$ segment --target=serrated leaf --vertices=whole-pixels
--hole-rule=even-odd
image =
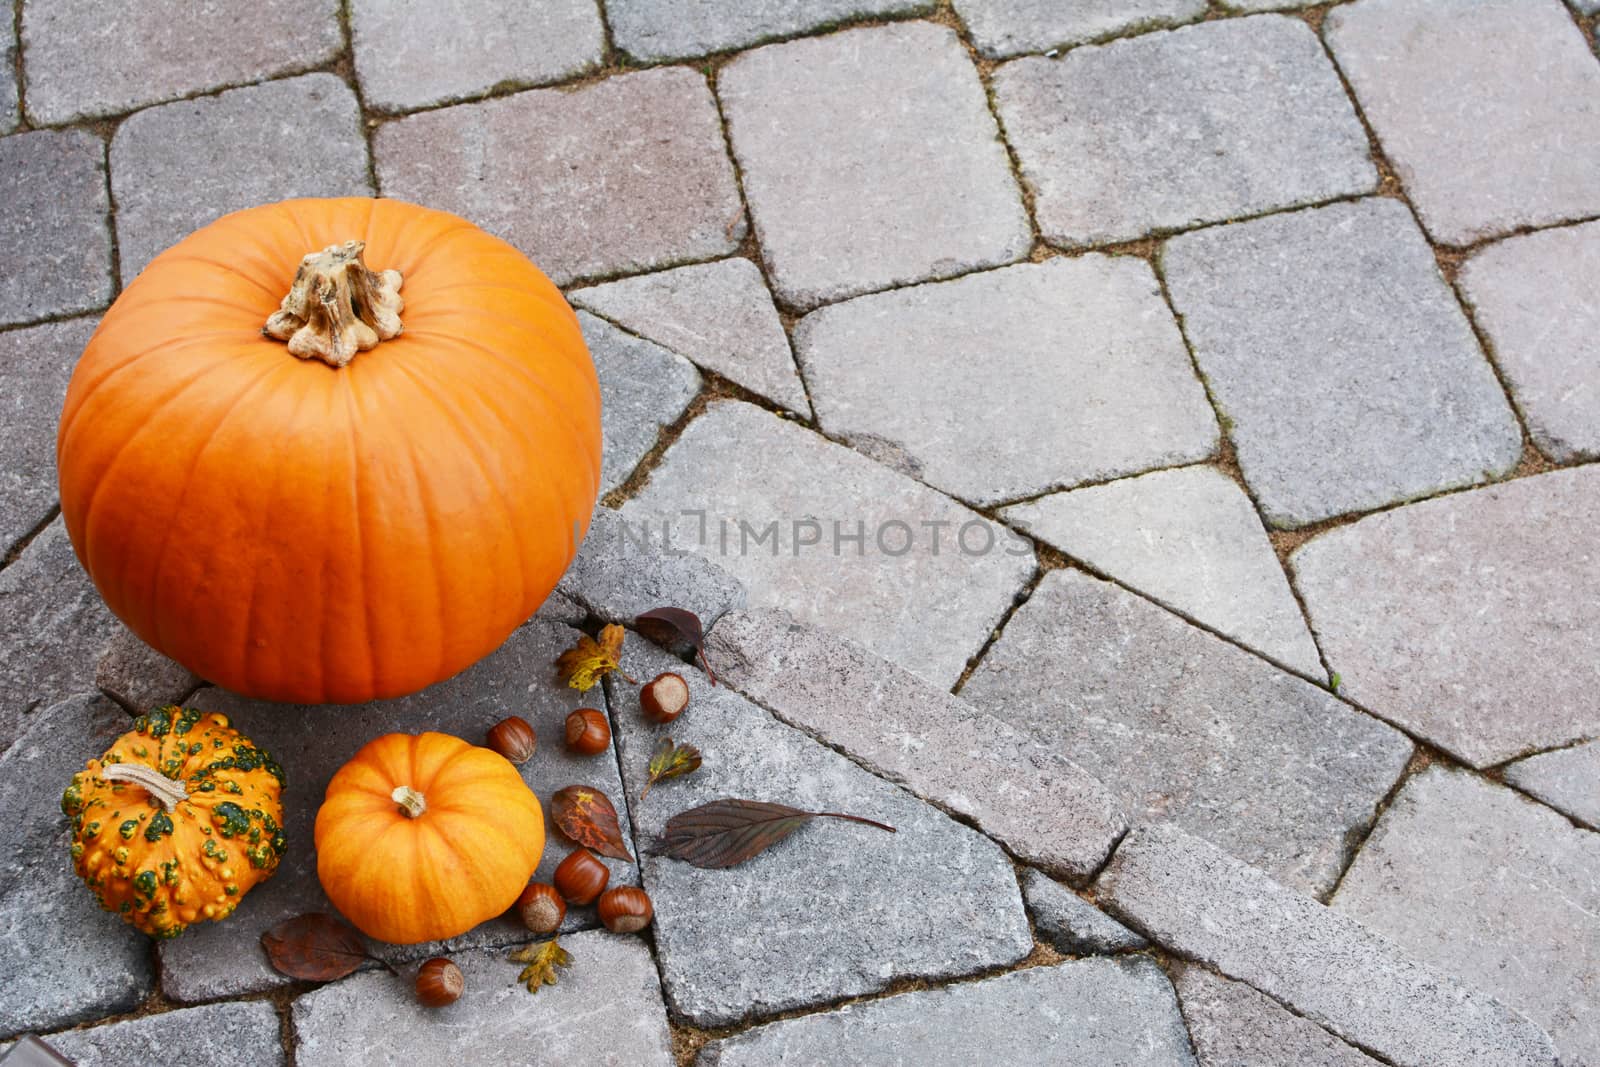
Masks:
[[[674,607],[662,606],[640,614],[634,623],[649,636],[653,628],[659,628],[657,632],[674,632],[694,647],[712,684],[717,685],[717,679],[706,657],[704,646],[704,629],[700,618],[692,611]]]
[[[558,676],[570,687],[586,692],[608,673],[619,671],[620,657],[625,631],[620,625],[609,624],[601,629],[599,640],[580,633],[573,647],[562,652],[557,660]]]
[[[353,926],[332,915],[324,913],[308,913],[280,922],[261,936],[261,943],[273,967],[281,973],[293,978],[310,981],[332,981],[352,973],[371,957],[364,937]]]
[[[530,993],[536,994],[543,985],[555,985],[558,980],[557,971],[571,966],[573,959],[570,953],[559,945],[558,939],[553,938],[547,941],[531,944],[512,952],[508,958],[511,962],[528,964],[518,975],[518,980],[526,985]]]
[[[650,758],[648,766],[648,780],[640,796],[641,803],[657,782],[691,773],[702,766],[702,756],[697,747],[687,744],[675,745],[669,737],[664,737],[657,745]]]
[[[590,786],[573,785],[559,790],[552,797],[552,817],[563,833],[574,841],[601,855],[629,861],[634,861],[623,840],[615,807],[604,792]]]
[[[768,849],[816,818],[833,818],[856,822],[894,833],[895,827],[857,816],[831,812],[810,812],[781,804],[732,798],[721,798],[680,813],[669,819],[655,849],[658,854],[681,860],[697,867],[719,869],[738,865]]]

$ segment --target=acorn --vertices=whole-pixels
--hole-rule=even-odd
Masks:
[[[423,1005],[434,1008],[444,1007],[456,1001],[464,991],[464,976],[458,966],[448,958],[438,957],[425,961],[419,969],[415,985],[417,998]]]
[[[557,932],[566,914],[566,904],[553,885],[531,881],[523,890],[516,902],[515,908],[524,925],[531,931],[538,934],[551,934]]]
[[[605,889],[610,877],[609,869],[588,849],[579,847],[566,857],[554,872],[554,887],[568,904],[587,905],[593,902]]]
[[[610,748],[611,732],[607,717],[603,712],[590,708],[580,708],[570,713],[565,722],[565,735],[567,748],[579,754],[589,756],[600,754]]]
[[[625,934],[637,932],[650,924],[653,918],[653,905],[647,894],[640,888],[626,886],[608,889],[599,897],[598,914],[603,924],[613,933]]]
[[[488,747],[514,764],[522,764],[533,756],[537,748],[537,738],[531,725],[521,717],[513,715],[499,722],[488,731],[487,737]]]
[[[659,675],[641,688],[640,693],[641,710],[646,718],[658,725],[673,722],[688,706],[690,699],[689,685],[679,674],[666,672]]]

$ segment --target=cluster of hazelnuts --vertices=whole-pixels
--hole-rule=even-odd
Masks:
[[[676,673],[664,672],[640,688],[640,707],[645,718],[658,725],[673,722],[688,706],[691,691],[684,679]],[[579,708],[568,715],[565,722],[565,741],[567,749],[579,755],[592,756],[607,751],[611,743],[611,731],[606,713],[592,708]],[[520,764],[532,757],[537,749],[537,737],[531,725],[520,716],[511,716],[498,723],[487,732],[488,747],[515,764]]]

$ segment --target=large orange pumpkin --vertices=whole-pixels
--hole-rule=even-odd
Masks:
[[[110,608],[139,636],[204,678],[248,695],[294,702],[356,702],[408,693],[456,673],[491,651],[544,600],[576,553],[597,496],[600,458],[599,385],[574,315],[554,285],[517,250],[457,217],[390,199],[291,200],[226,216],[155,258],[108,311],[72,376],[57,438],[62,511],[77,554]]]

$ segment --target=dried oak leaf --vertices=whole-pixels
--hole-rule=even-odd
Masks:
[[[782,840],[816,818],[836,818],[860,823],[893,833],[894,827],[858,816],[831,812],[810,812],[780,804],[732,798],[721,798],[680,813],[669,819],[655,849],[657,853],[704,868],[728,868],[742,863]]]
[[[655,747],[648,764],[648,780],[640,796],[641,803],[657,782],[691,773],[702,766],[702,756],[699,749],[689,744],[675,745],[670,737],[664,737]]]
[[[633,860],[622,838],[617,814],[614,806],[605,793],[593,787],[574,785],[559,790],[552,797],[552,817],[563,833],[574,841],[601,855],[629,861]]]
[[[585,634],[580,634],[574,646],[561,653],[557,660],[558,676],[570,687],[586,692],[608,673],[619,671],[620,655],[625,633],[621,625],[609,624],[602,628],[598,641]],[[623,674],[624,679],[634,681]]]
[[[525,983],[530,993],[537,994],[542,985],[555,985],[558,980],[557,970],[568,968],[574,960],[571,954],[560,946],[557,939],[553,938],[547,941],[531,944],[512,952],[508,958],[511,962],[527,964],[517,977],[519,981]]]
[[[665,635],[674,632],[694,647],[713,686],[717,684],[717,679],[706,657],[704,645],[704,629],[700,618],[692,611],[674,607],[659,607],[638,615],[635,624],[648,636],[655,634]]]
[[[261,942],[272,966],[281,973],[293,978],[311,981],[332,981],[352,973],[367,959],[377,959],[370,954],[364,937],[353,927],[335,916],[324,913],[308,913],[280,922],[262,935]]]

